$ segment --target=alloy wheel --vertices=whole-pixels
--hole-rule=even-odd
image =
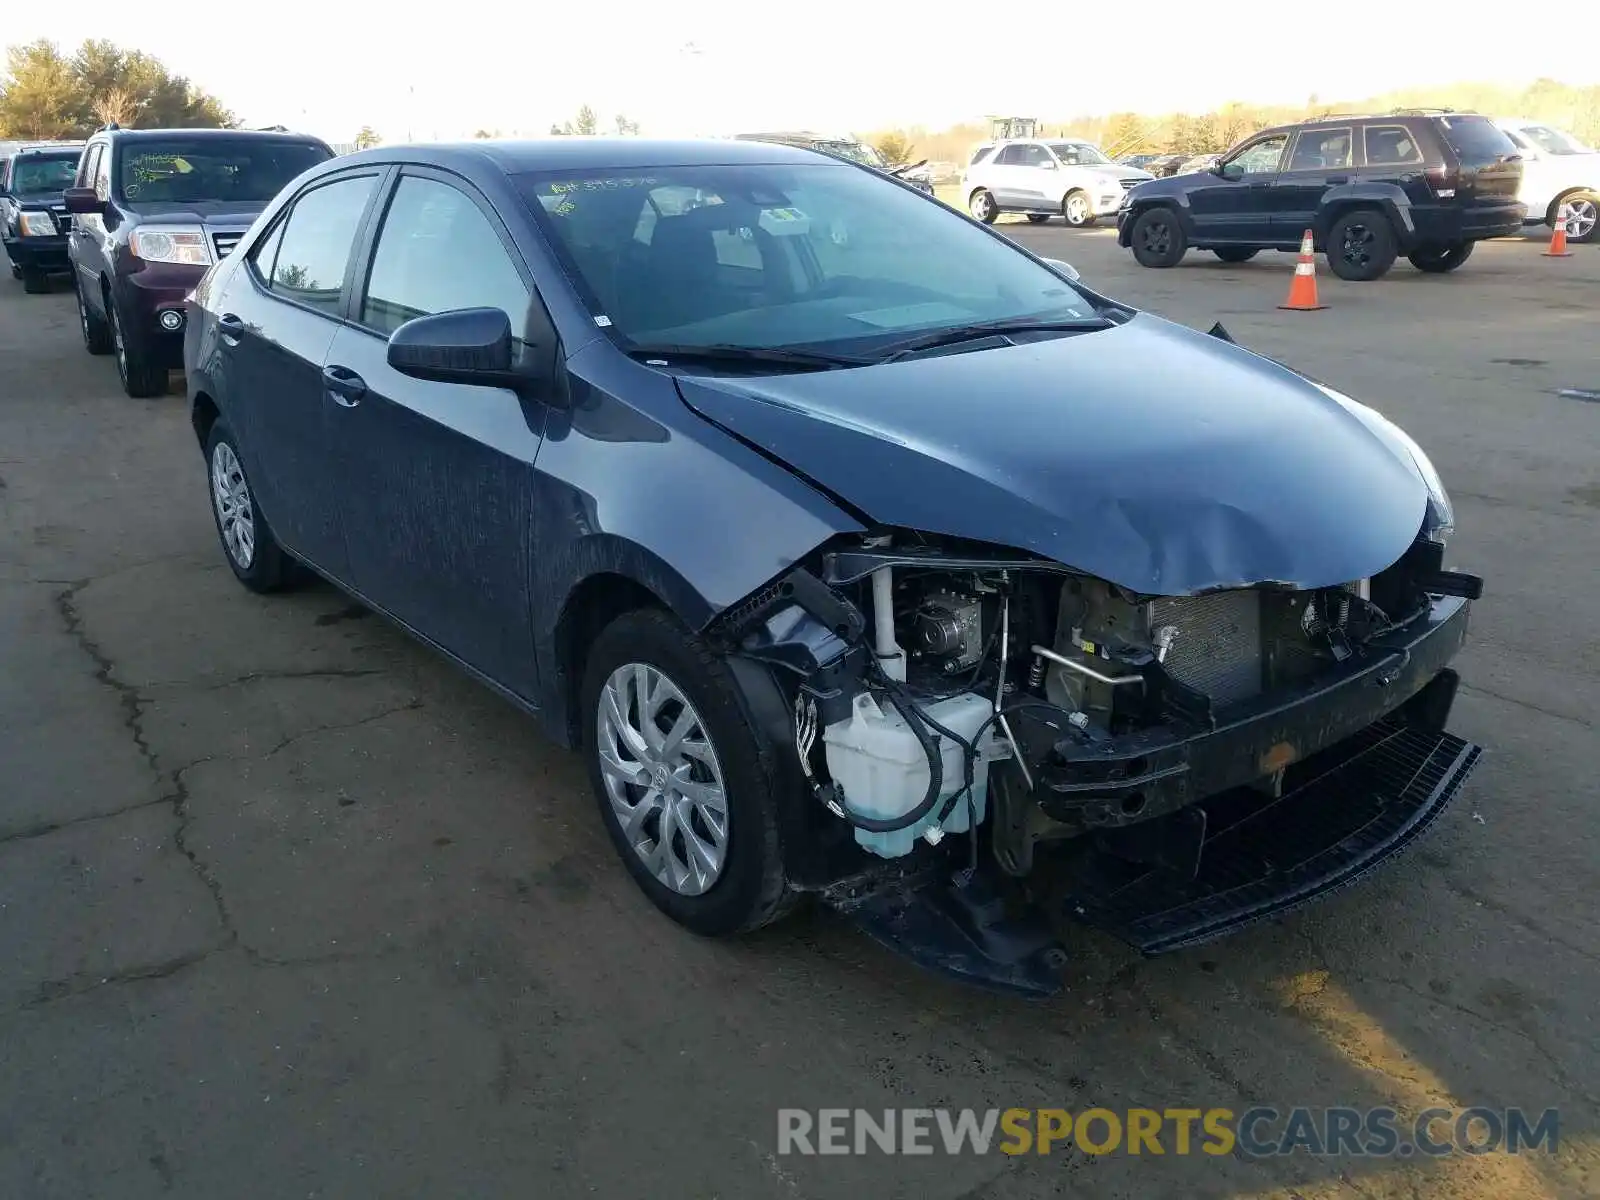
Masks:
[[[219,441],[214,448],[211,463],[211,478],[214,504],[220,532],[228,553],[238,568],[248,572],[255,558],[255,530],[252,499],[241,465],[232,447],[226,441]]]
[[[1352,223],[1346,227],[1340,252],[1344,261],[1355,267],[1366,268],[1371,261],[1373,248],[1376,241],[1376,234],[1368,225]]]
[[[1585,199],[1568,202],[1566,230],[1568,237],[1575,239],[1585,239],[1591,234],[1600,218],[1600,209],[1594,201]]]
[[[1166,221],[1156,220],[1145,223],[1140,231],[1142,246],[1145,251],[1152,255],[1158,256],[1168,254],[1172,240],[1172,229]]]
[[[1080,195],[1074,195],[1067,200],[1065,215],[1069,223],[1075,225],[1082,225],[1089,218],[1089,206],[1086,198]]]
[[[701,896],[719,880],[727,860],[729,817],[722,771],[717,753],[702,719],[680,688],[660,668],[642,663],[626,663],[612,672],[599,695],[595,745],[605,792],[624,838],[654,877],[673,892],[686,896]]]

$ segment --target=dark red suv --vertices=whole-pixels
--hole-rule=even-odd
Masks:
[[[124,130],[110,125],[87,140],[74,185],[64,194],[67,211],[74,214],[69,249],[84,341],[90,354],[114,353],[124,389],[133,398],[164,394],[169,370],[181,367],[186,298],[210,266],[227,255],[278,191],[303,172],[335,156],[319,139],[282,131],[200,130]]]

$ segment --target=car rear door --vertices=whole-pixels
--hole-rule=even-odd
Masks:
[[[1000,206],[1006,208],[1026,207],[1026,195],[1029,184],[1024,144],[1012,143],[999,148],[982,168],[982,179]]]
[[[546,406],[506,388],[420,381],[387,365],[387,338],[398,326],[415,317],[471,307],[492,307],[508,312],[514,333],[526,343],[554,345],[554,332],[529,275],[499,216],[477,191],[454,175],[409,166],[397,178],[361,271],[366,282],[352,298],[348,323],[335,334],[322,371],[336,403],[330,436],[340,465],[339,498],[354,588],[471,667],[521,695],[533,696],[536,682],[530,620],[531,535],[535,460],[543,435]]]
[[[1349,124],[1304,127],[1296,133],[1282,167],[1271,186],[1268,203],[1272,227],[1272,240],[1283,244],[1298,240],[1306,230],[1312,229],[1324,195],[1330,188],[1347,185],[1355,178],[1353,126]]]
[[[234,271],[211,305],[217,324],[225,418],[234,424],[258,504],[282,544],[334,578],[347,580],[348,565],[339,518],[339,464],[329,442],[329,399],[322,382],[322,366],[342,313],[359,235],[368,218],[387,169],[376,167],[320,180],[299,194],[251,249],[241,270]]]

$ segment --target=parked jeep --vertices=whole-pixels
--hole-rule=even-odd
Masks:
[[[123,388],[132,397],[151,397],[164,393],[169,370],[181,367],[186,298],[208,268],[226,256],[281,188],[306,170],[335,156],[319,139],[285,132],[225,130],[122,130],[113,125],[95,133],[86,144],[73,186],[64,193],[67,210],[76,215],[69,247],[84,343],[90,354],[114,353]]]
[[[1245,262],[1263,249],[1296,250],[1308,229],[1336,275],[1347,280],[1374,280],[1385,274],[1400,253],[1422,272],[1448,272],[1463,264],[1478,240],[1516,234],[1523,226],[1524,208],[1517,198],[1523,171],[1516,145],[1485,116],[1443,110],[1405,110],[1380,116],[1341,116],[1264,130],[1225,153],[1211,169],[1140,184],[1128,193],[1118,217],[1119,240],[1143,267],[1174,267],[1190,248],[1211,250],[1226,262]]]
[[[13,278],[20,279],[26,292],[39,294],[48,290],[48,275],[68,272],[67,233],[72,220],[65,207],[63,191],[74,179],[83,143],[56,143],[20,147],[8,158],[0,161],[0,237],[8,257]]]

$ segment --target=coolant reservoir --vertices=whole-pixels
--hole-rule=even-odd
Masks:
[[[893,706],[864,691],[855,697],[850,718],[826,726],[823,735],[827,765],[834,782],[842,791],[845,808],[855,815],[881,820],[904,816],[918,806],[926,794],[930,777],[927,755],[912,729]],[[938,805],[918,824],[888,834],[855,830],[856,840],[866,849],[885,858],[904,856],[936,823],[935,816],[946,800],[964,785],[964,747],[932,732],[941,753],[942,779]],[[971,742],[994,710],[991,700],[969,693],[920,706],[932,720]],[[989,762],[1005,753],[1004,743],[997,743],[991,727],[975,761],[971,801],[978,823],[985,819]],[[941,826],[944,833],[965,832],[969,827],[968,800],[963,797]]]

